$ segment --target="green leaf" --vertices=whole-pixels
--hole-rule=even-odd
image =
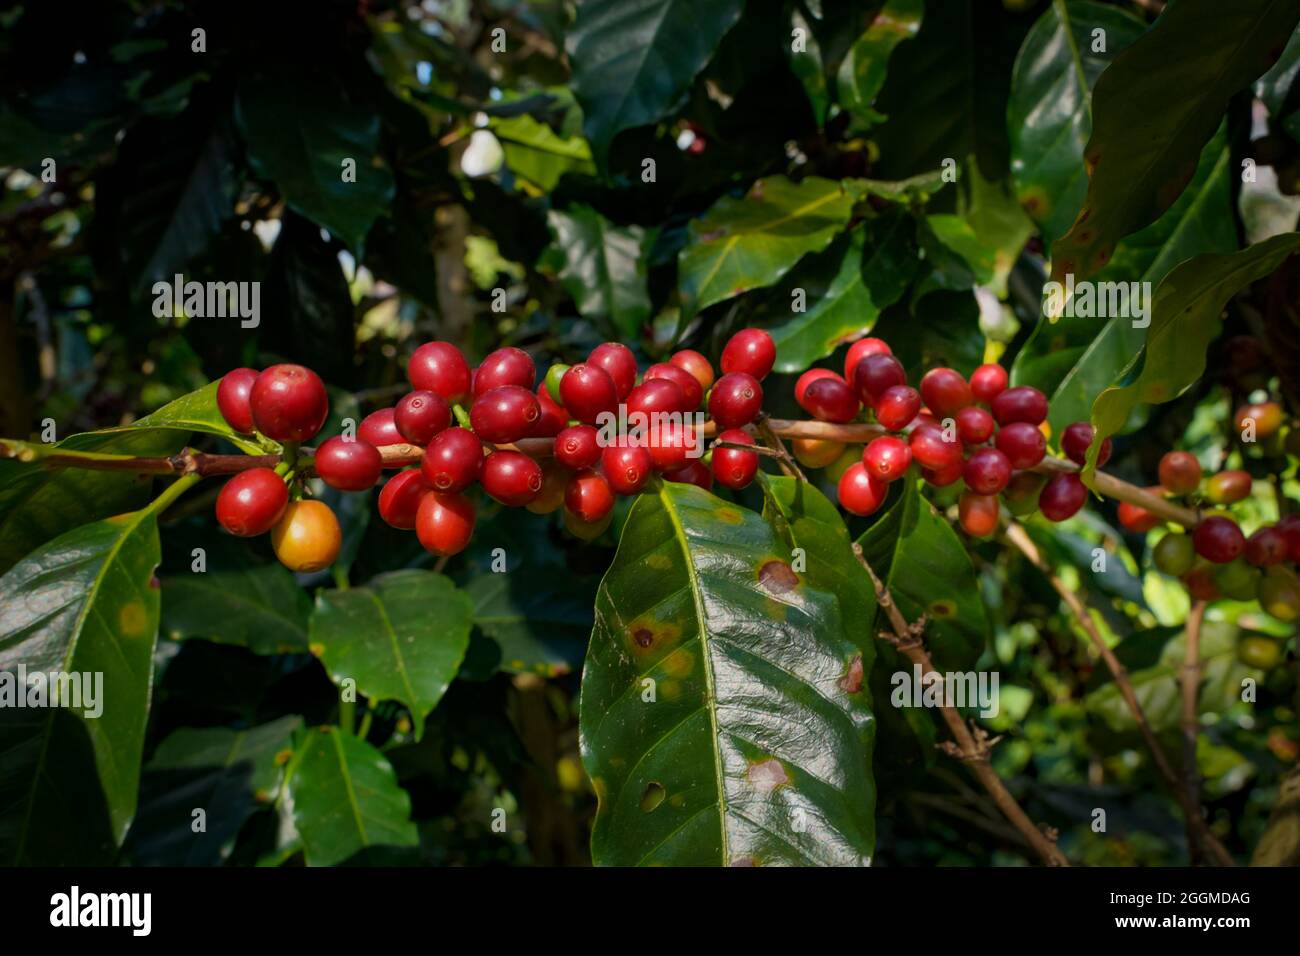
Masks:
[[[1221,312],[1228,299],[1243,287],[1272,273],[1300,246],[1300,233],[1288,233],[1228,255],[1204,254],[1189,260],[1172,270],[1158,286],[1153,297],[1151,321],[1143,351],[1132,362],[1133,371],[1124,384],[1105,389],[1093,403],[1091,419],[1096,435],[1083,476],[1088,481],[1095,470],[1096,454],[1104,438],[1119,432],[1138,403],[1157,404],[1171,401],[1203,375],[1208,345],[1222,332]]]
[[[824,124],[830,103],[830,96],[821,51],[810,25],[797,5],[792,5],[790,14],[791,36],[795,36],[795,31],[802,31],[803,42],[802,49],[796,49],[793,41],[787,53],[791,69],[804,88],[818,126]]]
[[[275,182],[290,206],[331,232],[355,252],[359,250],[374,220],[387,212],[394,196],[394,180],[379,156],[380,119],[374,113],[350,101],[339,84],[300,70],[281,70],[270,76],[247,75],[237,99],[237,118],[248,147],[250,164],[258,175]],[[345,161],[355,162],[355,181],[344,181]]]
[[[837,78],[838,102],[863,125],[868,126],[882,118],[871,106],[884,84],[890,55],[898,44],[915,36],[920,28],[924,5],[923,0],[888,0],[876,14],[867,30],[853,43],[841,64]]]
[[[823,250],[848,223],[855,199],[839,182],[811,176],[797,185],[782,176],[757,180],[743,199],[723,197],[701,218],[690,222],[688,243],[679,254],[679,278],[684,305],[689,314],[753,289],[774,284],[807,253]]]
[[[648,233],[638,226],[616,227],[589,206],[576,206],[565,212],[553,210],[547,215],[549,225],[566,263],[560,273],[561,281],[574,300],[579,312],[588,319],[608,319],[624,338],[635,339],[651,313],[651,304],[646,285],[646,264],[648,253]]]
[[[186,866],[216,866],[226,860],[242,826],[254,812],[271,804],[280,787],[285,759],[292,754],[292,734],[302,723],[298,716],[287,716],[243,731],[227,728],[181,728],[164,739],[143,771],[139,811],[125,847],[133,862],[151,865]],[[205,829],[195,833],[193,812],[197,807],[204,810]]]
[[[1045,314],[1017,357],[1011,373],[1014,384],[1036,386],[1050,398],[1049,423],[1057,436],[1068,424],[1088,418],[1094,398],[1113,382],[1144,344],[1146,328],[1135,327],[1133,315],[1118,315],[1100,319],[1091,315],[1064,315],[1054,322]],[[1229,253],[1238,247],[1232,213],[1230,159],[1225,133],[1207,145],[1192,184],[1157,222],[1122,241],[1109,265],[1096,276],[1096,282],[1141,282],[1156,285],[1175,265],[1200,253]]]
[[[1011,170],[1021,205],[1036,222],[1045,242],[1051,243],[1069,231],[1087,192],[1087,176],[1084,164],[1084,150],[1092,130],[1091,91],[1101,73],[1117,55],[1145,32],[1145,23],[1123,9],[1083,0],[1054,0],[1027,34],[1015,63],[1006,119],[1011,139]],[[1095,30],[1103,30],[1104,49],[1098,51]]]
[[[860,669],[862,648],[846,636],[850,622],[838,595],[791,568],[791,550],[759,516],[690,485],[664,482],[634,502],[614,560],[602,582],[596,603],[596,621],[583,673],[580,714],[581,749],[599,799],[592,837],[593,860],[604,865],[869,864],[874,847],[873,790],[867,756],[873,721]]]
[[[52,540],[0,577],[0,673],[13,680],[23,666],[28,673],[80,675],[82,707],[17,708],[0,694],[0,808],[0,856],[12,865],[105,862],[122,841],[135,810],[145,728],[148,715],[159,614],[159,593],[152,576],[161,556],[154,509],[169,500],[167,496],[148,509],[81,526]]]
[[[703,5],[687,0],[585,0],[578,4],[576,20],[567,35],[566,47],[573,69],[573,90],[584,112],[584,127],[598,161],[603,165],[615,135],[621,131],[654,123],[670,113],[683,101],[696,75],[708,63],[722,38],[741,16],[743,0],[715,0]]]
[[[551,677],[567,674],[580,667],[592,625],[591,590],[566,578],[561,571],[560,578],[528,576],[520,580],[510,573],[486,573],[473,578],[464,589],[474,603],[474,624],[500,647],[500,669],[512,673],[536,673]]]
[[[307,863],[311,866],[332,866],[343,862],[359,851],[370,846],[416,846],[419,834],[410,819],[411,807],[409,795],[398,784],[391,764],[382,753],[361,739],[329,726],[308,730],[297,754],[289,786],[294,806],[294,822],[302,838]]]
[[[1291,0],[1242,0],[1226,5],[1216,0],[1179,0],[1163,13],[1149,32],[1118,56],[1098,80],[1093,95],[1094,130],[1084,153],[1090,177],[1086,199],[1070,232],[1055,243],[1052,253],[1053,277],[1059,281],[1072,272],[1077,281],[1096,274],[1109,260],[1121,238],[1155,221],[1177,198],[1193,177],[1201,151],[1219,126],[1229,99],[1272,65],[1280,37],[1289,36],[1300,18],[1300,5]]]
[[[348,678],[355,680],[358,691],[375,700],[397,700],[410,710],[417,740],[422,735],[425,716],[437,705],[461,664],[468,642],[473,612],[472,601],[447,578],[429,571],[409,570],[380,575],[363,588],[321,591],[309,623],[310,644],[336,683]]]
[[[564,137],[557,134],[550,127],[525,113],[516,117],[492,120],[490,127],[502,146],[506,164],[513,173],[547,192],[553,191],[564,173],[595,175],[596,170],[587,141],[580,136]]]

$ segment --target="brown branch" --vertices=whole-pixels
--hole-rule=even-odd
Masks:
[[[944,705],[939,708],[956,742],[946,744],[944,750],[964,763],[987,791],[1003,815],[1025,839],[1046,864],[1053,866],[1070,866],[1069,860],[1050,837],[1028,817],[992,766],[989,757],[994,740],[989,740],[987,732],[977,725],[968,726],[954,707]],[[856,543],[852,547],[858,560],[871,578],[879,603],[891,624],[892,633],[879,635],[896,647],[914,665],[920,667],[923,677],[932,674],[941,683],[944,678],[934,667],[921,639],[924,628],[924,618],[909,624],[893,600],[891,594],[868,563],[860,545]]]
[[[1127,706],[1152,757],[1160,776],[1182,809],[1189,829],[1205,847],[1218,865],[1231,866],[1236,864],[1226,849],[1208,829],[1200,805],[1191,801],[1168,760],[1137,698],[1126,669],[1106,643],[1079,597],[1053,572],[1022,526],[1013,522],[1007,528],[1005,537],[1033,564],[1045,575],[1085,633],[1110,672],[1122,698]]]
[[[1206,601],[1196,601],[1187,617],[1185,657],[1180,676],[1182,697],[1182,713],[1181,722],[1184,740],[1183,755],[1183,784],[1189,804],[1200,807],[1200,784],[1197,760],[1197,743],[1200,727],[1198,707],[1198,694],[1202,669],[1200,655],[1200,635],[1206,607]],[[1191,862],[1195,865],[1201,861],[1202,852],[1199,837],[1194,827],[1188,825],[1188,840]]]
[[[777,453],[778,462],[784,474],[789,477],[794,477],[802,481],[807,480],[795,459],[790,455],[781,438],[774,430],[770,420],[765,414],[761,413],[754,423],[754,427],[763,444]]]

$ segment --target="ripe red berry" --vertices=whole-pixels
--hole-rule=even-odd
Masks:
[[[528,437],[554,437],[566,426],[569,420],[569,413],[552,398],[547,387],[544,383],[538,385],[535,391],[541,414],[528,433]]]
[[[800,405],[813,416],[822,421],[840,424],[848,423],[854,419],[860,410],[860,402],[850,387],[836,377],[822,377],[812,382],[804,391]]]
[[[418,507],[415,528],[419,542],[427,551],[439,556],[450,556],[463,551],[472,538],[477,514],[470,498],[458,493],[431,491],[423,496]]]
[[[568,426],[555,437],[554,454],[557,460],[567,467],[575,471],[593,467],[600,458],[600,449],[597,430],[590,425]]]
[[[529,389],[514,385],[507,385],[494,388],[480,395],[470,408],[470,419],[473,430],[481,439],[496,444],[511,443],[527,435],[541,416],[540,406],[536,397]]]
[[[321,380],[314,372],[301,365],[281,364],[269,367],[259,374],[250,391],[250,404],[253,420],[258,431],[275,441],[306,441],[318,432],[328,413],[328,396]]]
[[[248,434],[254,431],[254,426],[250,400],[253,385],[259,374],[256,370],[249,368],[236,368],[226,373],[220,381],[217,391],[217,403],[219,411],[227,423],[237,432]]]
[[[745,372],[731,372],[722,376],[715,384],[708,398],[708,412],[720,429],[740,428],[753,421],[761,409],[763,398],[762,386],[755,377]]]
[[[721,367],[724,375],[734,373],[745,373],[760,381],[770,373],[776,359],[776,347],[772,338],[765,330],[754,328],[746,328],[735,333],[724,347],[721,357]]]
[[[601,469],[614,492],[623,495],[632,495],[641,491],[653,473],[653,460],[645,447],[622,445],[602,448]]]
[[[665,378],[658,378],[644,381],[633,389],[627,397],[625,404],[629,418],[636,413],[647,415],[681,413],[691,410],[687,405],[687,398],[681,387],[675,382]]]
[[[1002,491],[1010,481],[1012,473],[1012,466],[1006,455],[998,449],[983,447],[975,450],[965,464],[963,474],[967,486],[975,493],[981,495],[996,495]]]
[[[542,468],[535,460],[520,452],[509,450],[499,450],[491,453],[485,458],[482,466],[481,483],[485,491],[498,502],[509,507],[522,507],[535,499],[541,492],[544,478]]]
[[[1289,549],[1286,535],[1274,525],[1259,529],[1247,539],[1245,546],[1245,558],[1251,564],[1257,566],[1268,566],[1280,563],[1288,559]]]
[[[1287,559],[1294,563],[1300,563],[1300,515],[1291,514],[1282,517],[1275,526],[1283,535],[1287,542]]]
[[[442,492],[458,492],[470,486],[481,474],[483,457],[481,441],[475,433],[460,427],[451,427],[436,435],[424,452],[421,465],[421,471],[425,481],[431,489]]]
[[[922,405],[920,392],[908,386],[898,385],[887,389],[876,399],[874,411],[878,422],[884,427],[892,431],[900,431],[913,421],[919,413]]]
[[[864,447],[862,463],[870,474],[884,482],[891,482],[900,478],[906,473],[912,462],[912,452],[907,442],[900,438],[892,436],[882,436],[874,439]]]
[[[377,410],[364,418],[357,429],[356,438],[366,442],[378,448],[407,441],[396,426],[395,408],[390,407]]]
[[[600,521],[610,513],[614,504],[614,495],[605,476],[595,471],[589,469],[575,473],[569,481],[565,494],[565,509],[585,523],[592,524]]]
[[[881,354],[893,354],[890,346],[881,339],[872,337],[867,337],[855,341],[849,348],[845,358],[844,369],[845,381],[852,382],[854,370],[859,362],[870,355]]]
[[[853,463],[844,473],[838,484],[838,498],[840,505],[852,513],[862,516],[870,515],[880,508],[888,493],[888,484],[870,473],[861,462]]]
[[[970,384],[973,397],[978,401],[989,405],[996,396],[1007,388],[1009,380],[1006,370],[997,364],[990,363],[979,366],[971,375]]]
[[[714,371],[711,364],[706,357],[696,351],[687,349],[676,352],[669,359],[670,364],[679,367],[691,374],[697,381],[705,393],[711,387],[714,381]]]
[[[472,383],[472,394],[476,398],[493,388],[512,384],[532,391],[536,382],[536,367],[531,357],[523,350],[513,347],[504,347],[494,351],[487,356],[474,372]]]
[[[1205,496],[1213,504],[1232,504],[1245,499],[1250,495],[1253,485],[1253,478],[1248,472],[1241,470],[1226,470],[1211,476],[1206,483]]]
[[[671,421],[666,421],[658,424],[647,436],[646,447],[650,454],[655,470],[662,472],[678,470],[685,465],[687,457],[687,430],[681,424]]]
[[[927,467],[922,467],[921,473],[924,480],[935,487],[945,487],[953,484],[962,478],[964,469],[964,462],[961,458],[957,459],[939,468],[932,469]]]
[[[1221,564],[1235,560],[1245,549],[1245,537],[1237,523],[1227,518],[1216,516],[1204,518],[1193,532],[1193,540],[1197,553],[1208,561]]]
[[[611,376],[602,368],[588,364],[579,364],[569,368],[565,373],[560,384],[562,404],[578,420],[587,424],[595,424],[600,413],[614,411],[620,401],[616,386]]]
[[[722,448],[713,448],[711,465],[713,476],[718,483],[726,487],[737,490],[742,489],[750,484],[758,470],[759,462],[757,453],[738,449]],[[750,445],[754,444],[753,438],[741,429],[728,429],[717,435],[718,441]]]
[[[1048,481],[1039,496],[1039,509],[1045,517],[1054,522],[1064,521],[1078,512],[1086,502],[1088,493],[1087,489],[1077,474],[1058,474]]]
[[[589,355],[586,364],[602,369],[609,375],[615,386],[618,401],[624,401],[632,390],[636,383],[637,367],[635,356],[629,348],[620,343],[606,342],[595,347]]]
[[[364,491],[374,486],[382,475],[383,463],[381,455],[373,445],[362,440],[348,440],[335,435],[317,447],[313,464],[317,474],[325,484],[342,491]]]
[[[973,537],[989,537],[998,529],[1000,512],[998,498],[994,495],[983,495],[969,490],[962,493],[958,503],[959,522],[965,532]]]
[[[1002,426],[1014,423],[1027,423],[1037,426],[1047,419],[1048,403],[1046,396],[1036,388],[1024,385],[1004,390],[995,396],[991,403],[991,410],[998,424]]]
[[[892,355],[881,353],[867,356],[855,367],[851,384],[864,404],[871,404],[889,388],[907,384],[905,371],[901,363]]]
[[[437,393],[450,403],[463,402],[471,393],[471,372],[468,364],[460,350],[451,343],[436,341],[421,345],[413,354],[408,365],[408,377],[414,389],[432,391]]]
[[[663,473],[662,477],[667,481],[679,483],[689,483],[706,490],[711,490],[713,479],[712,472],[699,459],[689,460],[684,467],[675,471]]]
[[[1045,458],[1046,446],[1045,437],[1036,425],[1025,422],[1013,422],[1000,428],[997,433],[995,441],[997,449],[1006,455],[1014,469],[1021,470],[1032,468],[1038,465]]]
[[[942,429],[932,425],[922,425],[913,429],[909,437],[909,443],[914,459],[925,468],[942,472],[957,466],[959,475],[963,460],[963,450],[959,441],[946,441]]]
[[[982,444],[992,437],[995,427],[995,422],[990,412],[977,406],[971,405],[959,410],[954,417],[957,429],[958,435],[965,444],[974,445]]]
[[[802,373],[796,382],[794,390],[795,401],[803,407],[803,400],[808,387],[814,382],[826,378],[842,381],[836,373],[827,368],[813,368]]]
[[[973,398],[970,386],[961,374],[950,368],[938,367],[926,372],[920,383],[920,392],[925,405],[937,416],[941,418],[953,417],[958,411],[972,404]]]
[[[433,391],[421,390],[409,393],[402,398],[393,409],[393,423],[403,440],[423,447],[439,432],[450,426],[452,418],[451,410],[446,400]]]
[[[284,481],[273,469],[261,467],[246,470],[235,475],[223,486],[218,496],[215,509],[218,522],[231,534],[243,537],[255,536],[267,532],[279,521],[285,510],[289,499],[287,486]]]
[[[704,391],[695,377],[685,370],[669,363],[658,363],[647,369],[644,375],[644,381],[649,381],[657,379],[665,379],[673,382],[681,388],[684,398],[685,410],[694,410],[699,408],[704,396]]]
[[[1239,435],[1246,436],[1248,427],[1254,427],[1254,440],[1262,440],[1275,434],[1283,424],[1284,414],[1280,405],[1272,401],[1263,403],[1243,405],[1237,409],[1234,415],[1234,423]]]
[[[415,529],[416,517],[420,501],[429,489],[425,482],[419,469],[408,469],[393,475],[384,485],[378,497],[378,508],[381,518],[392,527],[405,530]]]
[[[1121,502],[1117,509],[1117,516],[1122,526],[1129,532],[1143,534],[1160,525],[1163,521],[1159,516],[1145,508],[1128,502]],[[1158,486],[1145,489],[1154,494],[1160,493],[1163,489]]]
[[[1062,434],[1061,443],[1062,450],[1069,459],[1082,466],[1086,461],[1086,455],[1094,437],[1094,430],[1092,425],[1086,422],[1075,422],[1067,427]],[[1098,457],[1097,466],[1101,467],[1109,460],[1112,452],[1112,442],[1109,437],[1103,441]]]
[[[1187,494],[1196,490],[1200,483],[1202,475],[1201,467],[1195,456],[1185,451],[1171,451],[1163,455],[1158,466],[1158,474],[1161,485],[1170,492],[1176,494]]]

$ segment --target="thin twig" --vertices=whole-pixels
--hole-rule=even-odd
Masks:
[[[783,473],[789,477],[794,477],[802,481],[807,480],[795,459],[790,455],[781,438],[773,429],[770,419],[765,414],[761,413],[754,423],[758,435],[763,444],[776,452],[778,461]]]
[[[1183,783],[1189,804],[1200,807],[1200,784],[1197,761],[1197,742],[1200,728],[1198,696],[1202,668],[1200,657],[1200,635],[1207,602],[1197,600],[1187,617],[1185,658],[1181,673],[1183,750]],[[1189,852],[1193,865],[1199,864],[1202,855],[1199,835],[1189,823],[1188,830]]]

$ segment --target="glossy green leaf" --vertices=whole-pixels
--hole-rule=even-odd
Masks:
[[[320,592],[309,623],[310,644],[336,683],[350,678],[356,682],[356,690],[375,700],[398,700],[410,710],[417,740],[422,735],[425,716],[437,705],[461,664],[468,642],[473,612],[472,601],[447,578],[429,571],[408,570],[379,575],[364,587]]]
[[[577,17],[566,38],[566,48],[573,67],[573,89],[585,115],[584,127],[598,161],[603,164],[616,133],[656,122],[680,105],[696,76],[709,61],[722,38],[739,18],[743,8],[743,0],[717,0],[703,5],[687,0],[585,0],[577,5]]]
[[[781,175],[756,181],[744,198],[723,197],[702,217],[690,223],[688,242],[679,255],[679,280],[685,308],[692,313],[750,290],[774,284],[807,253],[823,250],[847,224],[856,198],[838,182],[811,176],[796,185]]]
[[[898,44],[915,36],[920,28],[924,5],[923,0],[887,0],[874,17],[869,27],[853,44],[841,64],[837,77],[838,102],[863,125],[869,125],[882,118],[873,109],[874,100],[884,85],[889,58]]]
[[[1108,388],[1095,399],[1090,417],[1097,436],[1090,450],[1084,476],[1086,481],[1095,469],[1096,454],[1104,438],[1119,432],[1138,403],[1157,404],[1171,401],[1203,375],[1208,345],[1222,332],[1221,313],[1225,304],[1238,290],[1274,272],[1286,258],[1300,248],[1300,233],[1288,233],[1228,255],[1203,254],[1187,261],[1172,270],[1155,290],[1144,349],[1134,360],[1124,384]]]
[[[1011,138],[1011,169],[1020,202],[1039,227],[1045,242],[1051,243],[1069,231],[1087,192],[1087,175],[1084,165],[1084,150],[1092,130],[1091,91],[1101,73],[1117,55],[1145,32],[1144,21],[1120,8],[1084,0],[1053,0],[1027,35],[1015,63],[1006,119]]]
[[[554,189],[563,175],[567,173],[594,175],[596,171],[588,142],[580,136],[561,136],[545,124],[526,114],[515,117],[494,120],[490,127],[502,146],[506,166],[518,176],[548,192]]]
[[[1289,36],[1300,18],[1300,5],[1291,0],[1242,0],[1226,5],[1216,0],[1182,0],[1166,9],[1151,30],[1118,56],[1096,83],[1092,99],[1094,128],[1084,155],[1090,174],[1087,197],[1071,230],[1052,249],[1052,276],[1059,281],[1072,272],[1077,281],[1094,275],[1111,259],[1119,239],[1153,222],[1173,204],[1194,175],[1200,153],[1220,123],[1230,97],[1270,68],[1278,52],[1279,38]]]
[[[824,123],[830,104],[830,95],[821,51],[815,35],[803,13],[796,4],[791,6],[790,18],[792,41],[787,52],[791,70],[803,86],[815,119],[819,126]],[[803,43],[796,43],[793,37],[801,37]]]
[[[617,227],[588,206],[578,206],[565,211],[551,210],[547,221],[566,262],[559,276],[583,316],[590,319],[607,319],[626,339],[635,340],[651,313],[651,304],[646,285],[647,231],[637,226]]]
[[[474,603],[474,624],[500,648],[500,669],[512,673],[537,673],[546,676],[561,676],[580,667],[592,626],[592,596],[587,588],[559,574],[559,581],[531,575],[488,573],[473,578],[464,589]]]
[[[691,485],[664,482],[635,501],[596,601],[596,622],[583,673],[580,716],[582,755],[599,799],[591,844],[597,864],[721,865],[869,864],[874,847],[873,790],[867,756],[873,721],[861,675],[862,648],[846,636],[851,625],[839,595],[791,568],[797,556],[759,516]],[[831,576],[824,564],[812,574]]]
[[[290,784],[294,810],[294,822],[302,838],[307,863],[311,866],[333,866],[345,861],[359,851],[370,846],[416,846],[419,836],[412,820],[410,796],[398,784],[391,764],[382,753],[361,739],[329,726],[307,730],[295,758]]]

